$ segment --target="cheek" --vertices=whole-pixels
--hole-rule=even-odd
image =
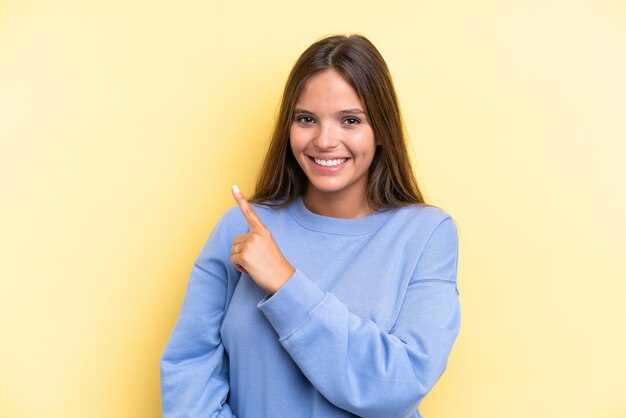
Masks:
[[[300,154],[304,151],[304,143],[299,132],[296,128],[292,127],[290,131],[290,146],[292,151],[296,157],[296,158],[300,158]]]
[[[365,157],[371,158],[374,154],[376,146],[374,137],[372,132],[364,131],[366,132],[360,132],[354,135],[350,139],[350,145],[353,153],[358,154]]]

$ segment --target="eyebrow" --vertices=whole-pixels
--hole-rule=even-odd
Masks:
[[[337,112],[338,115],[345,114],[356,114],[360,113],[365,114],[365,112],[361,109],[355,108],[353,109],[348,109],[342,110]],[[301,108],[295,108],[294,111],[296,113],[307,113],[312,115],[316,115],[314,113],[308,110]]]

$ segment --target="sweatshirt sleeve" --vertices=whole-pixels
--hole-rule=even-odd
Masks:
[[[178,318],[161,358],[160,365],[162,412],[165,418],[201,417],[212,418],[230,418],[234,416],[226,400],[229,392],[228,359],[219,332],[225,310],[229,275],[234,274],[229,266],[230,252],[225,246],[227,241],[223,217],[210,235],[192,269],[182,307]]]
[[[380,329],[377,324],[354,314],[332,293],[323,291],[308,277],[298,269],[286,284],[272,296],[267,295],[257,306],[267,317],[279,335],[279,340],[304,374],[324,397],[337,406],[362,417],[404,417],[413,412],[442,375],[447,365],[447,360],[460,328],[460,306],[456,282],[458,259],[458,234],[455,222],[448,216],[434,229],[421,254],[406,291],[396,323],[388,333]],[[384,282],[379,277],[370,278]]]

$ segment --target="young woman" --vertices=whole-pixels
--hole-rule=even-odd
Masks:
[[[194,264],[180,315],[161,359],[162,414],[167,417],[393,417],[421,417],[417,407],[443,373],[460,325],[460,308],[457,285],[458,235],[455,222],[444,210],[425,203],[411,170],[399,109],[388,68],[376,48],[361,35],[327,37],[314,43],[301,55],[288,78],[277,123],[254,195],[248,202],[235,185],[232,192],[236,203],[224,214],[211,233]]]

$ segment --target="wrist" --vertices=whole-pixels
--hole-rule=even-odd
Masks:
[[[286,283],[288,282],[295,272],[295,268],[288,263],[282,274],[280,274],[272,288],[268,289],[268,293],[271,295],[275,294]]]

